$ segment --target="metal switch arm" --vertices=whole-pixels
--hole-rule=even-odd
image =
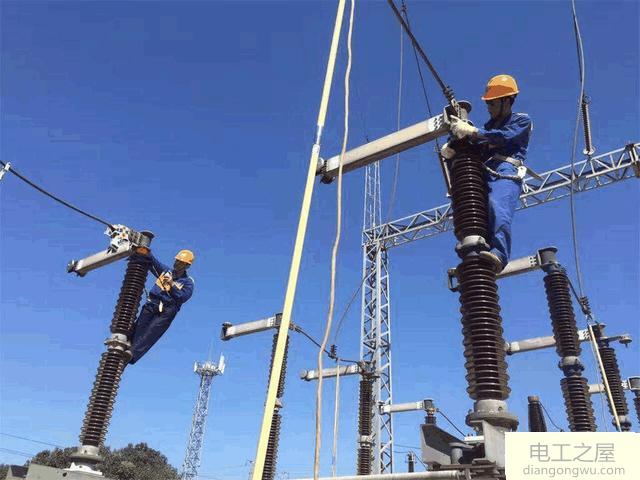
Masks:
[[[449,134],[449,123],[450,107],[446,107],[442,114],[433,117],[395,132],[373,141],[350,150],[345,153],[343,164],[343,173],[354,170],[411,148],[434,140],[438,138]],[[322,175],[322,183],[329,183],[338,175],[340,155],[336,155],[326,160],[319,159],[316,175]],[[462,116],[465,120],[471,108],[470,102],[460,101],[459,104],[463,112]]]
[[[146,231],[138,232],[123,225],[117,225],[108,228],[105,232],[111,239],[109,247],[105,250],[79,260],[72,260],[67,264],[67,273],[75,273],[81,277],[90,271],[104,266],[131,255],[135,248],[142,247],[148,248],[153,237],[153,233]]]

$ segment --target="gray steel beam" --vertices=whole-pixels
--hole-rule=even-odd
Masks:
[[[505,350],[509,355],[514,354],[554,347],[556,342],[554,336],[546,336],[544,337],[538,337],[505,343]],[[589,335],[588,330],[584,329],[578,331],[578,338],[580,342],[583,342],[589,340]]]
[[[338,372],[341,377],[344,376],[360,374],[362,371],[358,363],[349,365],[323,369],[322,372],[322,378],[330,378],[338,376]],[[300,374],[300,379],[307,381],[317,380],[319,377],[317,370],[303,370]]]
[[[445,480],[446,479],[461,479],[465,478],[464,473],[457,470],[444,470],[440,471],[433,471],[413,472],[403,473],[377,474],[354,476],[326,477],[319,477],[319,480],[394,480],[410,480],[433,479]],[[314,480],[311,476],[310,478],[297,479],[300,480]]]
[[[222,323],[221,340],[226,341],[241,336],[257,333],[279,327],[281,314],[276,315],[265,319],[242,323],[234,325],[228,322]]]
[[[380,225],[376,225],[364,231],[364,244],[379,244],[385,248],[389,248],[449,231],[453,228],[451,204],[446,204]],[[622,148],[575,163],[574,193],[580,193],[634,177],[640,177],[640,143],[632,143]],[[567,165],[541,174],[542,181],[528,176],[524,180],[518,210],[529,208],[563,198],[570,195],[572,181],[571,166]]]
[[[381,413],[395,413],[413,411],[425,411],[428,407],[428,405],[433,405],[431,399],[425,399],[415,402],[410,402],[397,404],[381,405],[380,408]]]
[[[357,169],[414,147],[428,142],[449,134],[448,116],[445,109],[444,113],[415,124],[345,152],[343,163],[343,173]],[[319,160],[316,175],[322,175],[323,183],[330,183],[338,174],[340,159],[340,154],[325,160]],[[468,102],[462,101],[459,103],[464,113],[463,118],[472,109]]]

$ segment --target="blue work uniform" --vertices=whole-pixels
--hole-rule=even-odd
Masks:
[[[131,351],[132,355],[131,364],[135,364],[160,338],[169,327],[183,304],[191,298],[194,287],[194,280],[185,272],[177,278],[172,269],[158,261],[153,255],[148,254],[151,262],[150,271],[157,278],[168,272],[172,272],[174,284],[168,292],[163,291],[156,283],[149,293],[148,300],[143,307],[135,324],[131,342]]]
[[[478,129],[479,138],[474,139],[472,143],[486,146],[486,165],[493,170],[502,175],[516,176],[517,168],[510,163],[491,157],[498,155],[525,162],[532,126],[531,118],[525,113],[513,113],[506,118],[501,120],[490,119],[483,127]],[[508,263],[511,252],[511,226],[514,213],[518,205],[522,182],[513,179],[499,178],[487,172],[486,177],[488,188],[488,205],[490,238],[488,240],[491,250],[501,261],[504,267]]]

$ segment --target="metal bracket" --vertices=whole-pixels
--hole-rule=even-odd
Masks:
[[[2,180],[6,172],[8,172],[11,166],[11,163],[9,162],[8,161],[0,171],[0,181]]]
[[[110,237],[110,242],[107,249],[80,260],[72,260],[67,264],[67,273],[74,273],[81,277],[90,271],[104,266],[131,255],[135,248],[142,247],[148,248],[153,237],[153,233],[146,231],[138,232],[123,225],[115,225],[112,227],[108,227],[104,234]]]

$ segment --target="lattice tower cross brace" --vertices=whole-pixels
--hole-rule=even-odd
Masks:
[[[393,427],[391,413],[382,413],[380,406],[392,404],[391,328],[389,276],[387,251],[377,242],[372,244],[365,241],[363,245],[363,277],[365,277],[362,296],[361,323],[361,346],[360,357],[362,361],[371,364],[375,373],[375,381],[373,386],[372,431],[371,441],[373,448],[372,473],[392,473],[394,461],[393,446]],[[365,167],[365,190],[363,232],[381,224],[380,164],[376,162]]]
[[[191,429],[189,437],[184,461],[182,469],[182,480],[197,480],[201,457],[202,450],[212,382],[214,377],[223,373],[225,367],[224,358],[222,354],[217,366],[211,362],[199,363],[194,363],[194,373],[200,376],[200,382],[198,394],[195,405]]]

